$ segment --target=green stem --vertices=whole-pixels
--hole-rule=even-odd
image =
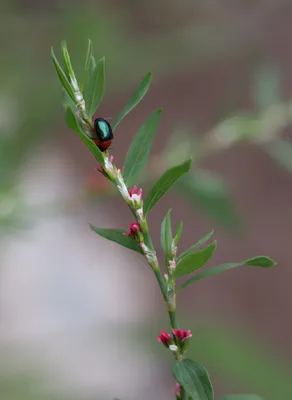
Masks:
[[[152,250],[154,251],[154,249],[152,241],[150,236],[149,233],[144,233],[144,237],[145,243],[147,246],[148,247]]]
[[[181,400],[187,400],[187,394],[183,387],[181,385]]]
[[[175,311],[170,310],[172,311],[169,310],[168,312],[169,314],[170,322],[172,329],[178,329],[178,324],[176,316],[176,311],[174,310]]]
[[[155,275],[161,291],[163,297],[166,302],[167,300],[167,290],[165,282],[161,273],[160,269],[156,270],[154,270]]]
[[[173,293],[168,293],[168,285],[162,274],[158,261],[156,257],[156,254],[150,234],[146,217],[142,220],[144,221],[140,222],[141,230],[141,234],[143,235],[143,239],[136,238],[138,242],[142,239],[144,243],[147,247],[153,254],[153,260],[145,255],[149,264],[153,271],[155,275],[161,291],[163,297],[168,310],[171,325],[172,329],[178,329],[178,323],[176,317],[176,302],[174,288],[174,281],[171,286],[172,286]],[[138,222],[139,220],[136,210],[127,202],[128,206]],[[181,392],[182,400],[187,400],[187,395],[183,388],[181,388]],[[112,180],[117,187],[118,184],[117,179],[113,178]],[[178,359],[182,359],[182,355],[176,358]]]

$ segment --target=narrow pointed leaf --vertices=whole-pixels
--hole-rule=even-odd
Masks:
[[[141,249],[133,237],[127,236],[124,235],[125,231],[121,230],[113,229],[105,229],[96,227],[90,224],[90,228],[95,232],[102,237],[119,244],[122,246],[134,251],[141,253]]]
[[[186,359],[181,361],[174,361],[172,371],[174,377],[183,387],[192,400],[214,400],[214,395],[212,385],[210,381],[209,375],[205,367],[197,362]]]
[[[104,167],[104,157],[102,153],[92,140],[85,134],[79,126],[76,115],[75,115],[70,107],[67,107],[66,116],[66,121],[68,126],[76,132],[81,139],[86,145],[98,161],[102,167],[103,165]]]
[[[90,87],[91,83],[92,76],[95,70],[96,66],[96,62],[94,57],[92,55],[89,60],[89,63],[86,75],[84,81],[82,94],[87,93],[93,88]]]
[[[90,59],[88,69],[89,76],[91,76],[93,73],[96,67],[96,61],[93,55],[92,57],[91,55]]]
[[[174,276],[175,278],[182,277],[204,266],[209,260],[212,256],[216,248],[216,241],[215,241],[210,245],[202,250],[188,255],[182,260],[178,263],[174,272]]]
[[[263,398],[257,395],[253,394],[232,394],[230,395],[226,395],[222,396],[217,400],[264,400]]]
[[[275,261],[267,257],[263,256],[258,256],[260,257],[256,257],[243,261],[244,262],[232,263],[223,264],[216,266],[212,267],[204,271],[200,272],[193,277],[189,279],[180,286],[177,290],[178,292],[191,284],[204,278],[210,277],[233,268],[244,266],[253,266],[267,268],[273,267],[277,264]]]
[[[75,76],[71,62],[69,54],[67,47],[66,41],[63,41],[61,45],[61,49],[62,53],[63,61],[65,68],[65,72],[70,82],[70,79],[74,79],[76,80]]]
[[[132,109],[136,107],[139,102],[140,102],[147,92],[151,83],[152,75],[151,73],[147,73],[146,75],[134,93],[132,97],[121,112],[118,115],[112,127],[114,131],[118,125],[121,121]]]
[[[169,210],[166,215],[162,222],[161,229],[161,244],[165,257],[165,262],[167,265],[171,252],[172,238],[171,217],[171,210]]]
[[[212,230],[212,231],[208,233],[202,238],[194,245],[192,246],[187,250],[179,255],[178,260],[178,262],[182,260],[184,257],[198,249],[198,248],[204,244],[213,236],[214,232],[214,230]]]
[[[93,71],[89,79],[88,84],[86,84],[84,91],[84,98],[86,105],[86,111],[91,118],[96,111],[103,97],[105,85],[105,59],[103,58],[98,61],[98,62]]]
[[[80,133],[81,131],[81,130],[78,123],[77,116],[73,113],[72,109],[68,106],[67,105],[66,112],[66,122],[68,127],[73,130],[77,133]]]
[[[150,152],[154,139],[157,130],[160,117],[162,110],[158,109],[151,114],[146,121],[140,128],[131,145],[127,155],[123,171],[123,177],[128,187],[135,183],[137,177],[142,171],[148,160]]]
[[[264,256],[258,256],[249,259],[244,262],[244,265],[249,266],[257,266],[267,268],[276,266],[276,262],[272,259],[268,257]]]
[[[192,160],[188,160],[183,163],[171,168],[164,173],[158,180],[154,185],[148,194],[144,202],[144,210],[145,216],[161,198],[177,181],[181,176],[188,172],[192,163]]]
[[[83,75],[81,81],[80,88],[81,86],[81,91],[83,92],[86,79],[88,77],[90,70],[90,66],[92,55],[92,42],[89,38],[88,43],[87,52],[86,54],[84,70]],[[94,66],[95,68],[95,65]]]
[[[51,48],[51,54],[54,65],[60,81],[62,85],[68,94],[74,102],[75,104],[76,102],[74,92],[73,88],[72,88],[70,83],[65,73],[59,63],[54,53],[53,48]]]
[[[183,227],[183,223],[184,222],[180,221],[177,227],[175,236],[174,241],[177,246],[179,241],[179,240],[181,236]]]

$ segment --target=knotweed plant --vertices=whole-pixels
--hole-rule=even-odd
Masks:
[[[176,297],[180,291],[202,279],[235,267],[244,266],[272,267],[276,262],[265,256],[250,258],[245,261],[220,265],[201,270],[211,258],[216,248],[216,240],[209,245],[205,244],[211,239],[213,232],[209,233],[187,250],[179,255],[178,246],[184,224],[179,223],[173,234],[171,223],[171,209],[167,213],[161,224],[161,245],[164,256],[163,264],[158,260],[155,248],[150,234],[147,217],[153,208],[180,178],[190,170],[192,163],[191,158],[165,171],[146,195],[136,184],[147,162],[161,116],[161,109],[154,111],[140,128],[129,149],[122,170],[115,165],[113,157],[108,150],[115,131],[122,120],[140,101],[149,89],[151,78],[150,72],[146,75],[129,101],[111,125],[102,118],[92,119],[100,104],[105,90],[105,61],[103,57],[96,63],[92,53],[92,44],[89,40],[83,76],[79,82],[76,78],[65,41],[61,45],[61,53],[63,62],[61,67],[52,49],[52,59],[63,89],[67,97],[65,104],[67,126],[75,131],[99,163],[98,171],[115,186],[126,206],[130,209],[132,216],[128,229],[108,229],[89,225],[93,231],[103,237],[140,254],[153,272],[159,287],[169,317],[170,327],[161,330],[157,340],[169,351],[173,354],[172,373],[176,382],[173,394],[177,399],[188,400],[213,400],[215,397],[209,374],[204,366],[194,360],[188,359],[186,355],[193,334],[185,326],[181,327],[177,321]],[[260,398],[254,395],[226,395],[219,400],[255,400]],[[185,278],[184,282],[177,287],[178,278]]]

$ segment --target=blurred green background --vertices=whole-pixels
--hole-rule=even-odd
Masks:
[[[168,166],[190,155],[194,158],[195,169],[150,214],[150,224],[155,243],[159,243],[160,222],[168,209],[172,208],[174,222],[184,221],[181,251],[213,228],[219,244],[213,263],[238,261],[265,253],[278,261],[278,267],[272,270],[240,269],[199,283],[179,296],[179,315],[184,329],[191,329],[194,335],[190,356],[204,363],[210,371],[217,395],[233,392],[255,392],[269,400],[292,399],[291,376],[292,371],[290,261],[292,145],[290,141],[292,116],[292,91],[290,39],[292,32],[292,4],[286,0],[250,1],[236,0],[182,1],[165,0],[138,2],[133,0],[107,1],[2,1],[0,19],[1,44],[0,137],[0,398],[5,400],[120,399],[171,399],[173,383],[167,355],[155,340],[159,330],[168,328],[163,305],[151,273],[140,258],[94,235],[88,228],[88,221],[103,227],[125,228],[131,220],[121,201],[94,170],[95,161],[75,135],[65,127],[61,92],[50,58],[50,45],[57,49],[62,39],[66,39],[77,73],[82,69],[88,38],[92,38],[95,57],[106,56],[106,94],[98,116],[110,119],[117,115],[147,71],[155,73],[151,90],[142,102],[118,127],[112,150],[118,165],[122,165],[129,145],[138,128],[155,108],[164,107],[163,118],[148,168],[140,183],[146,188]]]

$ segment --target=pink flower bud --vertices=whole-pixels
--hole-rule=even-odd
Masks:
[[[185,331],[181,329],[173,329],[172,331],[174,336],[180,340],[182,342],[187,339],[188,339],[193,336],[192,335],[190,331],[190,330]]]
[[[137,190],[137,186],[135,184],[132,189],[128,190],[129,195],[131,198],[131,199],[135,201],[139,201],[140,202],[142,198],[142,192],[143,192],[141,188]]]
[[[170,334],[163,330],[159,332],[161,333],[160,334],[157,338],[157,341],[161,342],[163,344],[168,347],[168,346],[171,341],[171,339],[172,339]]]
[[[132,196],[132,195],[136,193],[137,188],[136,184],[134,187],[133,185],[133,188],[128,191],[130,196],[131,198]]]
[[[124,235],[129,236],[136,237],[136,235],[137,231],[141,231],[141,227],[139,223],[135,222],[134,222],[130,224],[129,228],[129,232],[128,232]]]
[[[110,157],[110,161],[112,164],[114,160],[114,156],[112,154]]]
[[[181,392],[181,385],[178,383],[176,383],[174,388],[174,392],[178,400],[179,398],[180,400]]]

